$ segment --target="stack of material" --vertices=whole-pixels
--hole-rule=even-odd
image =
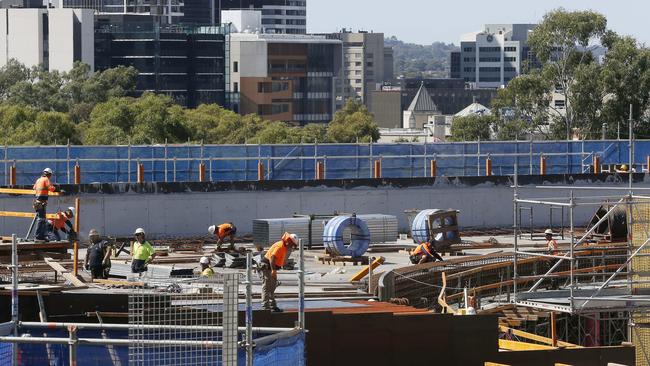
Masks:
[[[173,266],[164,265],[150,264],[147,267],[147,271],[144,275],[150,278],[159,278],[182,277],[188,277],[193,275],[193,268],[176,268]],[[131,262],[112,261],[110,275],[112,276],[128,278],[134,275],[131,271]]]
[[[280,239],[284,232],[289,232],[294,233],[307,242],[309,235],[309,218],[281,218],[279,219],[259,219],[253,220],[253,240],[256,245],[267,247]],[[398,221],[396,216],[379,214],[365,214],[356,216],[366,222],[370,232],[370,243],[379,243],[394,242],[398,235]],[[312,247],[323,247],[323,238],[324,228],[327,220],[323,219],[315,219],[312,223]]]
[[[224,267],[229,268],[245,268],[246,266],[246,258],[245,256],[241,256],[237,254],[225,253],[225,260]]]
[[[222,267],[224,266],[226,261],[225,254],[226,253],[220,252],[216,253],[214,253],[212,259],[213,262],[215,267]]]

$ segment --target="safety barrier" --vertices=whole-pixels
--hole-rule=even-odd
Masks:
[[[188,145],[106,146],[5,146],[0,156],[4,169],[0,168],[0,181],[7,185],[30,185],[45,166],[55,169],[54,180],[59,183],[76,183],[224,181],[338,179],[381,178],[404,178],[442,176],[457,176],[510,175],[517,166],[518,174],[544,174],[585,173],[591,171],[595,157],[601,167],[611,164],[629,164],[628,140],[600,140],[596,141],[546,141],[380,144],[308,144],[286,145]],[[634,167],[639,171],[647,169],[647,159],[650,154],[650,140],[641,140],[634,143]]]

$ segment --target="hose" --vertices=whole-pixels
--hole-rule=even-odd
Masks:
[[[336,216],[327,222],[324,229],[323,238],[324,245],[332,255],[359,257],[363,255],[368,249],[370,242],[370,233],[366,223],[361,219],[354,216]],[[351,237],[350,244],[346,245],[343,237],[344,229],[351,228]]]

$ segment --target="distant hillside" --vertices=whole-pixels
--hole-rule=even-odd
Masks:
[[[430,45],[421,45],[409,43],[404,43],[394,36],[385,39],[385,45],[393,48],[394,52],[394,56],[395,76],[431,78],[449,77],[449,58],[452,51],[458,50],[458,47],[453,44],[446,44],[442,42],[435,42]]]

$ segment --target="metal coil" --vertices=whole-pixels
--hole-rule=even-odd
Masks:
[[[370,233],[367,225],[364,220],[354,216],[337,216],[328,221],[324,228],[323,239],[324,244],[331,254],[336,255],[358,257],[362,256],[368,249],[370,242]],[[349,245],[346,245],[344,239],[344,230],[349,228],[351,232]]]
[[[419,212],[413,220],[411,227],[411,235],[414,241],[419,244],[420,243],[429,241],[430,236],[428,222],[428,217],[433,214],[444,210],[436,209],[427,209]],[[438,233],[434,239],[437,241],[448,240],[456,239],[456,232],[452,231],[448,231],[444,233]],[[444,217],[445,225],[455,225],[453,217]],[[441,222],[434,222],[431,226],[437,227],[441,226]],[[435,220],[439,221],[439,219]]]

